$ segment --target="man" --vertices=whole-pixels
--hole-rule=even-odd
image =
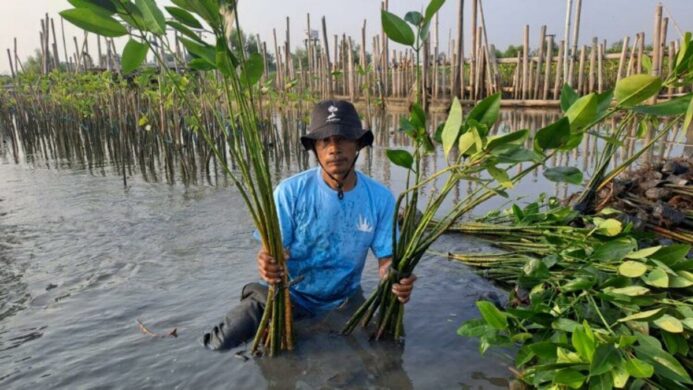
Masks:
[[[307,151],[313,151],[319,166],[300,173],[281,182],[275,190],[274,195],[282,232],[287,269],[282,269],[266,251],[260,249],[257,259],[260,276],[267,283],[279,283],[284,272],[288,272],[289,278],[297,281],[290,289],[295,316],[299,318],[318,315],[343,306],[349,301],[362,296],[360,287],[361,275],[369,248],[378,259],[379,274],[381,278],[386,277],[393,251],[392,230],[394,221],[395,201],[389,189],[354,169],[360,149],[372,144],[373,136],[370,130],[363,130],[355,107],[347,101],[328,100],[318,103],[313,110],[309,133],[300,140]],[[267,286],[252,282],[243,288],[240,305],[231,310],[220,324],[204,336],[203,343],[213,349],[228,349],[236,346],[253,336],[259,324],[267,294]],[[407,303],[416,277],[412,275],[393,285],[393,291],[401,302]]]

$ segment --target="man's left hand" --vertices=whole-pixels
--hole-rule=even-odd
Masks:
[[[392,293],[396,295],[399,301],[403,303],[407,303],[409,301],[412,290],[413,290],[414,284],[417,278],[415,274],[411,274],[409,277],[403,278],[397,283],[393,284],[392,289]],[[384,258],[379,260],[379,275],[381,279],[386,278],[388,273],[392,258]]]
[[[400,279],[399,283],[393,284],[392,289],[392,293],[396,295],[399,301],[403,303],[407,303],[409,301],[415,282],[417,278],[415,274],[412,274],[408,277]]]

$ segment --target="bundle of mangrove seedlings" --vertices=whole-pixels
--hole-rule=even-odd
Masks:
[[[396,204],[402,215],[400,231],[393,230],[393,253],[390,271],[377,288],[346,324],[343,330],[345,334],[352,332],[359,323],[366,327],[375,316],[376,320],[374,338],[379,339],[387,335],[399,341],[404,334],[403,325],[404,306],[391,291],[393,284],[411,274],[429,247],[459,219],[480,204],[497,195],[507,196],[505,191],[552,156],[558,148],[570,150],[579,144],[584,128],[598,116],[607,116],[605,107],[598,111],[596,96],[591,95],[585,99],[579,99],[566,116],[538,132],[531,150],[524,146],[529,134],[528,129],[494,136],[488,136],[497,119],[500,108],[500,93],[480,101],[464,118],[460,101],[454,99],[447,120],[438,129],[432,138],[427,131],[425,114],[418,102],[413,104],[408,119],[403,119],[400,125],[403,132],[413,139],[414,153],[404,150],[388,150],[387,155],[391,162],[407,170],[407,189],[400,194]],[[431,1],[424,16],[414,11],[408,13],[404,20],[384,10],[382,14],[383,29],[391,40],[413,47],[417,55],[428,32],[428,24],[442,2]],[[448,167],[424,177],[421,161],[426,155],[435,151],[434,141],[442,146]],[[444,212],[441,207],[449,194],[463,180],[476,183],[478,188]],[[508,175],[512,171],[518,171],[514,176]],[[409,24],[416,28],[415,34]]]
[[[284,261],[282,242],[276,210],[272,193],[273,189],[267,157],[259,125],[257,101],[258,82],[264,70],[262,57],[258,54],[245,55],[241,34],[235,34],[237,40],[233,41],[232,29],[240,29],[236,1],[226,0],[172,0],[175,6],[165,7],[171,18],[168,22],[154,0],[105,0],[101,1],[69,1],[76,7],[60,13],[63,18],[85,30],[109,37],[130,36],[122,54],[122,73],[127,74],[133,72],[142,64],[147,54],[152,51],[161,67],[159,77],[169,82],[191,114],[188,123],[207,143],[226,173],[238,188],[259,233],[264,248],[280,263]],[[167,66],[166,59],[176,57],[170,47],[166,31],[170,26],[183,36],[181,40],[192,59],[186,64],[177,65],[202,72],[213,72],[221,81],[221,93],[219,97],[225,104],[228,117],[215,113],[215,119],[223,131],[223,137],[236,170],[230,168],[216,141],[205,126],[199,107],[186,100],[183,91],[186,81]],[[253,353],[263,344],[271,357],[281,349],[292,350],[293,344],[292,316],[287,277],[285,275],[280,284],[270,286],[264,313],[252,346]],[[190,29],[203,28],[214,33],[215,42],[209,44]]]
[[[641,388],[646,385],[654,388],[683,389],[692,384],[693,361],[688,353],[693,347],[693,263],[690,246],[683,244],[664,246],[639,245],[631,225],[605,215],[584,217],[553,199],[543,208],[536,202],[524,208],[516,206],[504,213],[497,213],[475,223],[467,224],[461,231],[484,234],[500,250],[493,253],[449,254],[450,258],[479,269],[482,274],[511,288],[509,306],[504,309],[488,301],[476,302],[482,318],[468,321],[457,331],[460,335],[479,338],[482,353],[492,346],[521,345],[515,360],[516,374],[524,383],[537,388],[561,387],[580,388]]]
[[[495,212],[475,222],[457,224],[455,230],[488,238],[497,251],[487,253],[453,253],[449,257],[476,268],[486,277],[500,282],[510,289],[509,306],[504,309],[489,301],[476,302],[482,318],[468,321],[457,331],[460,335],[479,338],[481,353],[494,345],[519,345],[514,372],[525,385],[538,388],[627,388],[631,389],[650,388],[685,389],[692,385],[693,361],[690,357],[693,326],[693,262],[690,245],[680,243],[664,246],[634,229],[633,222],[618,210],[599,204],[597,195],[655,142],[674,126],[683,122],[684,129],[690,125],[693,112],[691,94],[649,107],[641,103],[657,95],[662,85],[675,85],[693,81],[693,47],[689,33],[681,43],[686,50],[676,59],[675,70],[665,81],[646,75],[631,76],[618,82],[614,91],[600,95],[600,107],[613,105],[609,112],[621,111],[622,123],[608,134],[598,134],[589,125],[587,129],[607,141],[595,171],[582,193],[566,207],[553,198],[545,207],[535,202],[523,208],[516,205],[504,212]],[[609,162],[623,142],[624,129],[629,123],[671,117],[641,150],[616,168],[609,171]],[[581,184],[583,174],[573,167],[558,167],[545,170],[548,179]],[[566,114],[584,97],[570,104],[574,92],[565,87],[560,102]]]

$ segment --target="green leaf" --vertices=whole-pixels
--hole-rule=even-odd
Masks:
[[[623,229],[622,224],[619,220],[613,218],[603,219],[596,216],[593,220],[597,229],[597,233],[601,235],[611,237],[616,236],[621,233]]]
[[[554,383],[562,384],[574,389],[579,389],[585,381],[586,377],[578,371],[573,369],[568,368],[556,371],[554,379]]]
[[[176,21],[166,21],[167,25],[168,25],[178,31],[178,32],[202,45],[204,42],[197,34],[184,25]]]
[[[637,378],[650,378],[654,373],[654,367],[651,365],[639,359],[635,358],[631,358],[626,361],[625,367],[630,376]]]
[[[565,82],[561,90],[560,97],[560,105],[561,109],[565,114],[568,110],[579,97],[576,91]]]
[[[594,121],[597,117],[597,98],[596,94],[592,93],[580,98],[572,104],[565,114],[569,121],[571,126],[571,131],[575,132],[580,130]]]
[[[415,42],[415,36],[410,26],[403,20],[399,17],[385,10],[381,10],[381,21],[383,29],[388,38],[396,42],[408,46],[412,46]]]
[[[629,253],[626,257],[626,258],[631,259],[641,259],[649,257],[659,251],[662,247],[663,246],[654,246],[652,247],[644,248],[635,252]]]
[[[235,68],[230,60],[231,54],[227,46],[226,39],[222,37],[217,39],[216,52],[216,57],[215,61],[216,67],[224,76],[229,77],[235,72]],[[246,84],[243,77],[240,81]]]
[[[154,0],[135,0],[135,2],[142,14],[147,30],[157,35],[161,35],[165,34],[166,23],[165,22],[165,18],[163,14],[156,4]]]
[[[76,8],[87,8],[95,12],[104,13],[102,14],[111,15],[116,12],[116,7],[111,0],[69,0],[67,1]]]
[[[650,291],[648,288],[640,286],[630,286],[626,287],[620,288],[615,288],[607,290],[605,288],[604,292],[611,293],[620,295],[633,296],[640,296],[646,294]]]
[[[567,318],[560,318],[555,321],[551,325],[553,329],[560,330],[570,333],[574,332],[577,327],[582,326],[577,322]]]
[[[689,245],[681,244],[673,244],[662,248],[654,254],[650,256],[650,258],[658,260],[667,265],[672,266],[680,261],[684,261],[691,248]]]
[[[688,274],[684,271],[679,271],[676,276],[669,277],[669,288],[685,288],[693,286],[693,280],[685,275]]]
[[[404,150],[399,150],[389,149],[385,151],[389,160],[394,164],[398,166],[403,167],[407,169],[412,169],[413,163],[413,157],[408,151]]]
[[[520,143],[526,139],[529,135],[529,130],[524,129],[520,130],[506,134],[489,137],[487,146],[486,150],[490,151],[499,147],[509,144],[515,144]]]
[[[539,130],[535,136],[534,144],[536,149],[541,151],[545,150],[558,148],[566,144],[570,137],[570,123],[567,117],[562,117],[560,120]]]
[[[499,169],[494,166],[487,166],[487,170],[492,177],[501,185],[505,188],[508,189],[513,187],[513,184],[508,175],[506,171]]]
[[[501,93],[496,93],[484,99],[475,105],[471,111],[467,114],[467,124],[470,120],[474,120],[485,125],[490,129],[494,125],[498,118],[500,110],[501,98]]]
[[[87,8],[76,8],[60,12],[60,15],[69,22],[89,32],[108,37],[118,37],[128,34],[127,29],[112,17],[101,14]]]
[[[611,390],[613,387],[613,381],[612,377],[610,373],[605,373],[595,377],[591,377],[589,383],[589,390]]]
[[[480,337],[484,335],[489,333],[489,331],[496,331],[488,325],[486,323],[483,319],[477,318],[466,321],[463,325],[458,328],[457,333],[459,336],[468,337]]]
[[[450,151],[456,142],[462,123],[462,108],[458,99],[454,98],[444,127],[442,133],[442,140],[445,157],[447,159]]]
[[[464,155],[471,147],[475,145],[477,136],[475,130],[471,130],[466,132],[459,137],[458,148],[461,155]]]
[[[264,61],[262,55],[259,53],[252,53],[246,58],[245,63],[241,66],[241,70],[240,79],[246,86],[251,86],[256,84],[261,78],[264,72]]]
[[[617,321],[620,322],[636,321],[648,319],[654,316],[659,313],[662,309],[661,308],[640,312],[635,313],[622,318]]]
[[[669,284],[669,280],[668,276],[666,272],[659,268],[655,268],[642,279],[647,284],[651,286],[662,288],[666,288]]]
[[[622,237],[606,242],[598,246],[591,255],[591,257],[597,260],[606,261],[622,260],[627,254],[632,252],[636,249],[637,245],[634,239],[629,237]]]
[[[647,54],[643,54],[641,57],[641,63],[644,71],[648,74],[652,72],[652,63],[651,59]]]
[[[170,6],[165,8],[170,15],[178,21],[183,24],[189,27],[194,28],[201,29],[202,27],[201,23],[188,11],[177,7]]]
[[[684,129],[689,129],[690,125],[693,120],[693,99],[692,97],[688,105],[684,121],[683,128]]]
[[[410,121],[417,129],[422,130],[420,129],[426,130],[426,116],[424,111],[422,107],[418,103],[414,103],[411,107],[410,116]]]
[[[666,314],[653,321],[654,324],[661,329],[671,333],[683,333],[683,326],[682,322],[678,319],[670,315]]]
[[[561,286],[561,291],[566,292],[570,292],[584,290],[591,288],[595,284],[595,280],[589,278],[579,277],[569,281]]]
[[[546,169],[543,173],[546,178],[551,181],[556,182],[562,182],[569,183],[577,185],[581,184],[583,180],[583,176],[582,172],[578,169],[574,167],[555,167]]]
[[[194,56],[199,58],[205,61],[214,67],[216,67],[216,49],[215,47],[205,43],[203,44],[197,43],[185,38],[181,38],[181,41],[186,49]]]
[[[614,366],[611,373],[612,373],[613,385],[617,388],[624,388],[628,381],[630,375],[621,361],[620,364]]]
[[[633,107],[631,110],[638,113],[659,116],[676,116],[685,114],[693,99],[693,94],[690,93],[683,96],[673,98],[673,99],[662,102],[652,105],[642,105]]]
[[[133,39],[130,39],[125,46],[123,52],[121,60],[121,65],[123,74],[129,74],[139,67],[145,59],[148,51],[148,45],[139,42]]]
[[[416,11],[410,11],[405,14],[404,20],[416,26],[420,26],[418,25],[423,21],[424,17],[423,16],[420,12]]]
[[[571,337],[571,342],[574,348],[577,352],[584,360],[591,363],[595,352],[595,345],[594,338],[590,330],[584,326],[576,327]]]
[[[633,261],[625,261],[618,267],[618,271],[621,275],[632,278],[636,278],[642,276],[647,270],[647,266],[641,262]]]
[[[616,85],[614,94],[616,100],[620,106],[627,107],[633,106],[654,96],[659,92],[662,82],[659,78],[645,74],[638,74],[619,80]]]
[[[610,344],[603,344],[598,346],[593,356],[590,367],[590,376],[597,376],[609,372],[614,364],[618,362],[619,355],[615,348]]]
[[[426,22],[430,22],[435,14],[435,13],[439,11],[439,10],[445,2],[445,0],[431,0],[426,8],[425,13],[425,18]]]
[[[476,305],[485,321],[494,328],[499,329],[505,329],[508,327],[507,318],[507,314],[502,312],[492,303],[488,301],[477,301]]]
[[[499,163],[506,163],[508,164],[531,161],[532,162],[539,162],[543,161],[543,156],[533,150],[529,150],[519,146],[503,148],[498,148],[490,152],[497,157]]]
[[[642,345],[634,348],[637,357],[653,366],[656,374],[663,377],[686,384],[693,384],[689,375],[679,361],[660,347],[656,348],[651,345]]]

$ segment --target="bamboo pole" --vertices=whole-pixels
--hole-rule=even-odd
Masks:
[[[644,32],[640,32],[641,38],[639,42],[637,53],[636,72],[637,74],[641,74],[643,69],[642,68],[642,60],[644,53],[644,44],[645,36]]]
[[[8,47],[7,52],[9,63],[11,73],[11,77],[14,79],[16,78],[15,68],[14,67],[11,52],[9,48]]]
[[[656,6],[655,10],[654,21],[653,42],[652,51],[652,68],[651,72],[653,76],[659,77],[661,72],[661,64],[659,63],[661,47],[661,43],[660,41],[661,35],[662,17],[663,7],[661,3]]]
[[[522,64],[522,92],[521,94],[522,100],[527,100],[528,96],[529,78],[529,62],[528,58],[529,46],[529,25],[525,25],[523,37]]]
[[[552,59],[553,41],[554,35],[552,34],[547,36],[548,42],[545,43],[547,47],[546,52],[546,60],[544,80],[542,99],[547,101],[548,97],[549,85],[551,73],[552,63]]]
[[[603,77],[603,59],[602,61],[605,44],[601,43],[603,44],[599,44],[598,49],[597,57],[598,67],[598,85],[597,89],[598,93],[602,93],[603,91],[603,86],[604,82]]]
[[[68,59],[69,58],[67,50],[65,34],[64,29],[64,20],[61,15],[61,34],[63,45],[64,56],[66,60],[66,62],[69,62]],[[70,69],[69,63],[67,67],[69,71]]]
[[[332,71],[332,63],[330,59],[330,54],[326,23],[325,15],[323,16],[321,21],[322,23],[322,31],[323,37],[324,53],[327,69],[328,76],[327,85],[327,93],[328,97],[333,97],[332,84],[333,80]]]
[[[560,92],[562,77],[562,72],[561,72],[563,64],[565,47],[566,47],[565,41],[561,40],[559,48],[555,80],[553,94],[553,98],[558,101],[559,97]]]
[[[53,38],[53,42],[52,47],[53,52],[54,68],[59,70],[60,62],[58,51],[57,39],[54,22],[54,19],[51,18],[50,21],[51,29]]]
[[[598,40],[595,36],[592,41],[592,45],[590,55],[590,65],[588,81],[588,89],[586,93],[589,93],[594,91],[596,87],[596,70],[597,60]]]
[[[457,65],[455,66],[454,61],[450,64],[454,67],[454,75],[453,86],[451,90],[451,94],[458,97],[460,99],[464,99],[465,84],[464,81],[464,25],[464,0],[459,0],[458,13],[458,18],[456,47]],[[454,58],[451,54],[451,58],[454,60]]]
[[[640,40],[641,38],[639,32],[636,36],[635,41],[631,49],[629,58],[626,70],[626,76],[629,76],[633,74],[634,69],[635,65],[636,51],[640,44]]]
[[[582,45],[580,51],[580,55],[578,73],[578,86],[577,91],[581,94],[585,94],[584,74],[584,70],[586,59],[586,53],[587,49],[586,45]]]
[[[622,42],[623,42],[622,47],[621,53],[619,59],[619,63],[617,71],[616,80],[617,81],[619,81],[623,76],[625,61],[626,56],[629,44],[629,40],[630,38],[629,36],[625,36]]]
[[[478,0],[472,0],[472,19],[471,26],[472,44],[471,48],[470,69],[470,92],[472,99],[477,99],[476,92],[478,87],[476,83],[478,79],[476,75],[477,70],[476,67],[478,45],[477,40],[477,17]]]
[[[673,67],[675,59],[675,41],[671,41],[668,48],[668,72],[667,77],[670,77],[673,73]],[[673,94],[674,88],[670,85],[667,90],[667,99],[671,99]]]
[[[352,40],[350,36],[347,41],[347,57],[348,65],[347,70],[349,78],[348,79],[349,83],[348,88],[349,86],[349,94],[351,102],[355,101],[356,96],[355,79],[353,59],[353,51]]]
[[[522,84],[521,76],[522,78],[521,72],[522,54],[518,50],[516,65],[513,77],[513,99],[518,100],[521,96],[521,82]]]
[[[538,54],[536,74],[534,80],[533,95],[533,99],[539,99],[540,83],[540,79],[542,68],[542,62],[544,54],[544,46],[546,38],[546,32],[547,26],[542,24],[540,31],[539,50]]]
[[[579,32],[581,19],[582,0],[576,0],[575,9],[575,21],[573,27],[572,48],[570,54],[570,62],[568,80],[568,84],[573,88],[574,64],[576,59],[579,36]]]
[[[566,0],[566,12],[565,23],[564,36],[565,48],[563,52],[563,79],[567,83],[569,78],[568,73],[569,70],[568,57],[570,45],[570,38],[569,34],[570,32],[570,28],[572,5],[572,0]]]
[[[434,99],[438,100],[439,96],[438,90],[439,88],[439,68],[438,64],[439,50],[439,13],[436,13],[434,19],[434,31],[435,43],[433,49],[433,78],[432,83],[433,93],[432,93]]]
[[[495,68],[491,61],[493,57],[490,52],[490,46],[487,37],[487,33],[484,13],[483,8],[483,4],[482,0],[479,0],[478,8],[479,10],[479,15],[481,19],[482,36],[484,49],[484,54],[486,63],[486,67],[485,67],[490,84],[489,93],[494,93],[497,89],[495,83],[495,77],[494,72]]]

